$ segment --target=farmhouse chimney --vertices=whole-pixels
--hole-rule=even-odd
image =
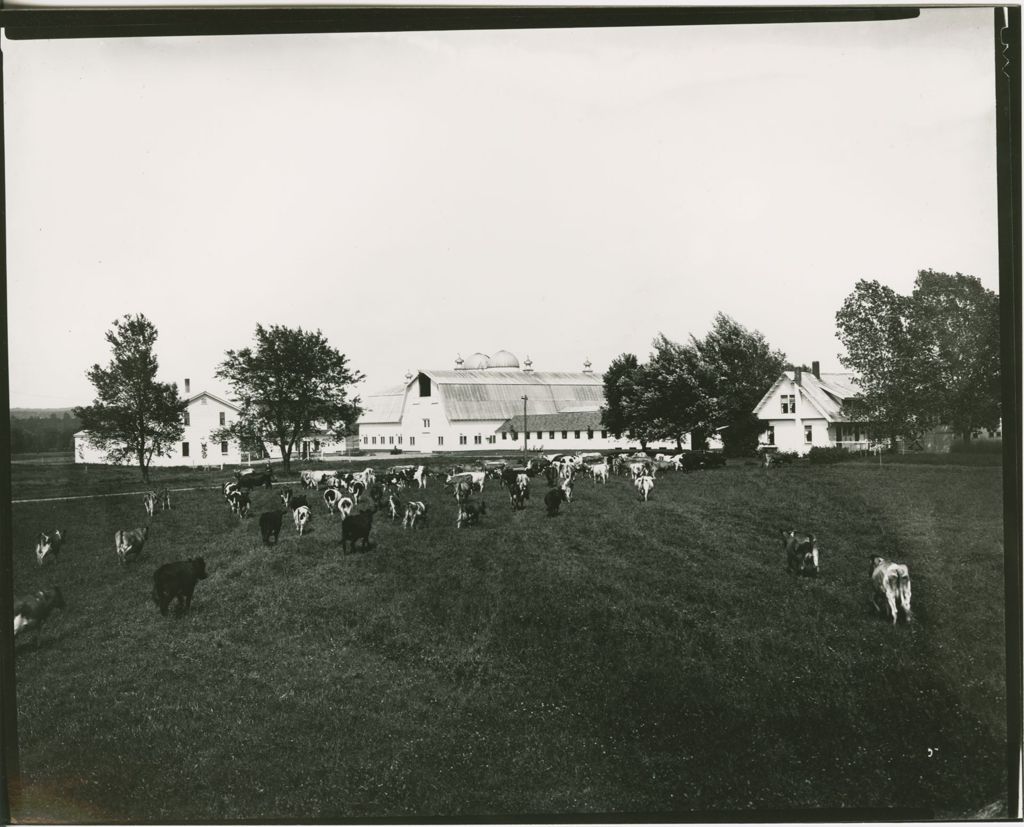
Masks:
[[[794,370],[794,382],[797,386],[801,384],[802,376],[802,368],[797,366]]]
[[[820,362],[816,361],[812,361],[812,372],[816,379],[820,379]]]
[[[190,379],[185,377],[184,381],[184,385],[185,393],[186,395],[190,394]]]

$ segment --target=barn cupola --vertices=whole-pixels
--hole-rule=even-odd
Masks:
[[[588,356],[585,360],[583,364],[583,373],[589,374],[593,374],[592,364]]]
[[[464,370],[464,361],[460,354],[457,354],[457,357],[455,361],[455,370]]]
[[[413,373],[408,368],[404,376],[406,383],[410,382],[413,378]]]
[[[532,365],[532,361],[528,354],[523,364],[523,368],[524,372],[532,372],[533,370]]]

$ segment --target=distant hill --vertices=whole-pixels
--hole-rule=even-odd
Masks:
[[[40,409],[30,408],[10,408],[10,414],[12,419],[30,419],[39,418],[48,419],[54,416],[59,419],[63,419],[65,415],[71,416],[72,408],[44,408]]]

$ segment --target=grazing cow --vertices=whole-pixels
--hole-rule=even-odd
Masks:
[[[567,500],[565,491],[561,488],[552,488],[546,494],[544,498],[544,502],[547,512],[547,517],[553,517],[558,514],[561,503]]]
[[[388,508],[392,522],[395,520],[403,517],[405,512],[405,506],[401,501],[396,493],[391,493],[388,498]]]
[[[243,518],[247,515],[251,506],[251,501],[249,493],[245,491],[237,490],[231,493],[228,497],[228,502],[231,512]]]
[[[599,483],[607,484],[609,475],[609,465],[606,463],[601,463],[591,466],[591,473],[594,479],[595,484]]]
[[[335,488],[329,488],[324,491],[323,498],[329,514],[334,514],[338,509],[340,502],[344,496],[341,491]]]
[[[172,599],[177,601],[176,614],[183,614],[189,610],[197,580],[207,578],[205,562],[201,556],[184,561],[177,561],[163,565],[154,572],[154,584],[152,596],[155,604],[159,607],[162,615],[166,616]]]
[[[343,519],[348,517],[351,513],[355,505],[354,500],[348,496],[344,496],[339,500],[338,509]]]
[[[570,476],[561,482],[560,488],[565,494],[565,500],[568,504],[572,502],[572,494],[574,486],[573,476]]]
[[[901,613],[906,623],[911,621],[911,582],[907,565],[889,561],[880,556],[872,556],[870,560],[870,578],[873,589],[873,602],[877,610],[891,619],[892,625],[896,624]]]
[[[303,487],[306,488],[313,489],[318,487],[318,480],[313,471],[307,470],[303,470],[300,474],[300,481]]]
[[[372,527],[372,520],[376,509],[369,510],[347,516],[342,522],[342,546],[343,554],[347,552],[347,545],[350,544],[352,553],[355,553],[355,544],[357,540],[362,540],[362,551],[367,551],[369,536]]]
[[[37,563],[42,565],[48,557],[52,558],[55,564],[67,533],[67,529],[58,529],[49,534],[41,532],[38,539],[36,549]]]
[[[406,505],[405,514],[403,520],[403,528],[410,528],[414,529],[417,522],[418,521],[425,526],[427,519],[427,507],[425,503],[421,501],[411,501]]]
[[[473,502],[460,502],[456,526],[460,530],[463,526],[476,525],[479,523],[480,517],[486,513],[486,503],[482,501],[478,508]]]
[[[510,504],[513,510],[522,510],[525,506],[525,501],[529,499],[529,477],[524,473],[518,473],[515,481],[509,487]]]
[[[142,551],[149,532],[148,527],[121,530],[115,533],[115,551],[121,564],[126,564],[129,553],[138,556]]]
[[[230,495],[234,492],[238,490],[238,483],[234,481],[225,482],[222,487],[222,492],[226,502],[230,503]]]
[[[646,463],[634,462],[628,466],[632,478],[634,482],[639,478],[644,475],[646,468]]]
[[[268,489],[272,488],[272,483],[276,480],[271,469],[264,472],[255,472],[238,476],[237,485],[240,490],[250,490],[256,487],[264,487]]]
[[[156,492],[150,491],[143,494],[143,503],[145,511],[149,517],[153,517],[157,501],[157,496]]]
[[[279,511],[261,512],[259,523],[262,540],[265,544],[269,545],[271,536],[276,545],[281,530],[283,513]]]
[[[483,492],[486,475],[484,471],[470,471],[450,475],[446,480],[445,485],[457,485],[461,483],[469,483],[473,491]]]
[[[468,482],[456,482],[453,491],[456,502],[461,503],[467,500],[471,493],[471,484]]]
[[[312,513],[308,505],[300,505],[293,509],[293,518],[296,530],[301,538],[305,528],[312,519]]]
[[[559,465],[551,464],[544,469],[545,478],[549,487],[555,487],[559,477]]]
[[[427,477],[426,472],[426,467],[423,465],[418,465],[413,473],[413,478],[419,489],[425,489]]]
[[[358,504],[360,497],[366,492],[368,485],[360,479],[355,479],[350,486],[350,493],[353,500],[356,504]]]
[[[158,505],[160,505],[161,511],[170,510],[171,506],[170,493],[168,488],[162,488],[157,496]]]
[[[293,496],[290,489],[286,489],[280,496],[283,504],[294,513],[299,507],[309,507],[306,495],[297,495]]]
[[[786,554],[788,571],[799,575],[816,577],[819,572],[819,551],[815,536],[797,533],[793,531],[780,530],[782,546]]]
[[[645,474],[637,478],[634,483],[638,491],[638,495],[644,502],[648,501],[650,492],[653,490],[655,482],[653,476]]]
[[[501,486],[511,491],[515,483],[518,473],[513,467],[506,467],[500,470],[498,479]]]
[[[30,595],[18,597],[14,600],[14,617],[13,621],[15,638],[20,632],[26,632],[32,629],[36,629],[36,645],[39,645],[43,623],[55,609],[61,609],[65,608],[65,601],[59,587],[54,586],[39,590]]]

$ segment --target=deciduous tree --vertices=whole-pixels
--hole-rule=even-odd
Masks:
[[[217,433],[218,437],[251,438],[255,434],[277,445],[280,449],[285,473],[289,472],[292,451],[297,441],[315,429],[323,428],[341,435],[353,426],[360,412],[358,397],[350,397],[353,386],[364,378],[360,372],[350,369],[347,357],[329,344],[319,330],[312,332],[275,325],[267,327],[257,324],[254,346],[235,351],[229,350],[215,374],[229,383],[240,408],[239,420]]]
[[[148,481],[150,463],[153,457],[167,455],[184,432],[183,416],[187,403],[179,397],[176,385],[156,381],[158,362],[153,350],[158,334],[152,323],[142,313],[134,316],[126,315],[115,321],[105,336],[114,354],[106,369],[97,364],[88,371],[87,376],[96,389],[96,398],[91,406],[73,408],[73,415],[80,419],[92,445],[106,451],[108,461],[121,464],[134,460],[139,466],[143,479]]]

